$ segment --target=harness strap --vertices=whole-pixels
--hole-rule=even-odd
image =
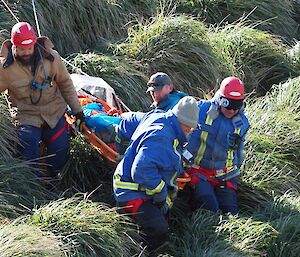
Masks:
[[[227,167],[222,169],[214,170],[207,170],[203,168],[199,167],[196,168],[194,167],[187,171],[191,178],[191,183],[190,181],[191,186],[195,186],[198,182],[199,180],[208,181],[214,185],[215,186],[219,184],[215,182],[222,181],[227,182],[231,179],[238,176],[240,174],[239,170],[236,165],[231,167]]]
[[[49,137],[51,138],[44,143],[47,145],[48,145],[53,142],[60,136],[61,136],[64,131],[67,131],[68,127],[66,120],[64,123],[64,126],[51,137]]]
[[[132,214],[132,218],[136,218],[135,217],[138,212],[138,210],[143,203],[150,201],[150,199],[144,198],[136,198],[138,199],[131,200],[126,203],[125,208],[125,212],[128,213]]]

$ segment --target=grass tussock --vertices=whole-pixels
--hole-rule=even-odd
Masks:
[[[189,13],[202,19],[209,24],[232,23],[243,17],[247,17],[247,19],[256,22],[261,22],[258,28],[262,30],[268,31],[274,34],[279,35],[287,40],[291,41],[295,38],[300,37],[297,33],[297,15],[295,15],[299,7],[297,1],[283,0],[266,0],[262,1],[256,0],[252,1],[234,0],[236,1],[228,0],[176,0],[177,8],[177,12]]]
[[[10,158],[14,155],[15,155],[17,151],[16,149],[18,144],[18,140],[17,133],[16,129],[12,122],[4,94],[0,95],[0,143],[1,141],[0,148],[0,156],[3,158]]]
[[[92,148],[90,144],[86,142],[82,136],[76,136],[71,139],[69,154],[69,158],[66,163],[62,172],[59,183],[58,188],[63,191],[68,190],[67,194],[73,194],[77,192],[94,192],[94,195],[97,195],[97,200],[101,199],[105,202],[111,203],[113,202],[111,194],[111,176],[113,172],[113,168],[108,162],[104,160],[98,152]]]
[[[293,63],[298,71],[300,71],[300,41],[299,41],[293,45],[289,50],[288,53],[292,63]],[[299,4],[300,6],[300,3]]]
[[[139,60],[147,69],[149,75],[157,71],[162,71],[168,73],[177,87],[193,95],[202,95],[203,91],[213,88],[223,75],[229,73],[226,69],[219,61],[214,54],[209,42],[207,33],[207,29],[203,23],[187,16],[165,16],[160,15],[155,17],[152,21],[145,24],[139,23],[135,28],[130,30],[127,42],[118,45],[115,53]]]
[[[229,255],[234,257],[241,256],[265,256],[267,250],[271,245],[272,240],[279,234],[277,232],[272,226],[265,222],[255,220],[251,218],[244,217],[226,216],[211,213],[211,212],[203,210],[199,210],[189,217],[182,220],[177,226],[177,231],[176,229],[174,256],[190,257],[191,256],[215,256],[213,257]]]
[[[49,232],[44,232],[36,226],[23,224],[17,224],[17,222],[0,226],[0,257],[15,257],[19,256],[42,257],[42,256],[61,257],[66,256],[67,250],[67,246],[63,244],[62,240],[57,236]]]
[[[82,0],[61,0],[53,2],[52,0],[35,1],[41,32],[41,34],[47,36],[55,42],[55,47],[63,54],[71,53],[89,49],[106,49],[109,42],[121,39],[127,37],[127,28],[137,20],[153,15],[156,11],[156,5],[150,1],[143,1],[143,3],[136,3],[136,1],[95,0],[80,1]],[[19,19],[27,21],[34,25],[35,23],[31,2],[27,1],[10,0],[10,5]],[[8,21],[3,27],[9,31],[14,22]],[[7,18],[6,12],[2,18]]]
[[[1,159],[0,162],[0,214],[6,217],[13,218],[18,216],[22,214],[30,212],[33,207],[37,204],[43,203],[53,196],[53,195],[44,188],[38,180],[32,170],[28,165],[28,163],[14,159],[5,160]]]
[[[85,198],[75,197],[74,198],[62,199],[52,202],[35,210],[34,214],[28,218],[28,224],[33,224],[38,226],[44,231],[51,231],[56,235],[61,237],[66,244],[70,245],[72,254],[68,256],[88,256],[92,257],[101,256],[113,257],[122,256],[131,256],[137,253],[141,250],[137,242],[138,236],[134,226],[129,221],[127,218],[117,213],[116,210],[100,203],[94,203]]]
[[[235,70],[235,74],[239,75],[245,83],[248,92],[255,90],[258,95],[263,95],[269,90],[273,84],[277,84],[286,80],[291,77],[299,75],[300,70],[297,70],[289,58],[287,52],[287,48],[279,38],[268,33],[259,30],[253,25],[248,25],[243,22],[239,22],[239,23],[227,25],[223,27],[217,27],[209,33],[214,50],[231,70]]]

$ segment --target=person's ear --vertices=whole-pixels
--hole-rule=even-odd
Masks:
[[[167,84],[169,93],[173,91],[174,87],[174,85],[168,85]]]

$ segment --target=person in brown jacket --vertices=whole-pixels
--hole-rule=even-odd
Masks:
[[[58,52],[52,49],[54,44],[46,37],[37,37],[33,28],[28,22],[19,22],[13,26],[11,33],[11,38],[3,42],[0,52],[0,92],[7,90],[12,107],[16,107],[17,112],[16,119],[18,126],[18,136],[21,144],[20,151],[26,160],[39,160],[39,145],[40,141],[45,142],[47,153],[48,174],[48,175],[54,178],[65,163],[69,146],[68,139],[67,126],[64,116],[68,104],[72,110],[72,113],[76,116],[78,124],[83,123],[85,119],[73,84],[69,74]],[[37,172],[37,176],[41,176],[41,172]]]

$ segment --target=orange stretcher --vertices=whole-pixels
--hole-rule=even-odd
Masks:
[[[84,124],[82,126],[82,130],[81,132],[92,146],[93,146],[95,150],[97,150],[100,154],[102,156],[114,164],[116,164],[120,156],[117,152],[102,140],[94,133]],[[66,120],[72,129],[74,133],[77,133],[76,130],[74,123],[75,122],[75,118],[67,115],[65,115]]]
[[[119,115],[122,113],[130,110],[117,96],[113,88],[106,82],[101,78],[97,77],[93,77],[85,75],[75,74],[71,74],[71,77],[81,104],[82,106],[88,103],[96,102],[101,104],[105,110],[108,115]],[[95,133],[84,124],[81,132],[88,141],[93,147],[93,148],[99,152],[101,156],[108,160],[113,164],[117,164],[118,160],[120,159],[120,155],[115,151],[112,144],[108,144],[98,137],[96,133]],[[69,125],[74,133],[76,134],[78,130],[75,126],[75,117],[65,114],[66,121]]]

